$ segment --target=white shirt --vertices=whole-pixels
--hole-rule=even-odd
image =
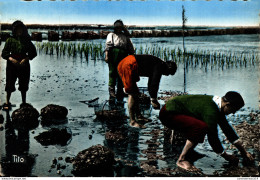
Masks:
[[[213,100],[216,104],[218,107],[219,111],[221,111],[221,97],[217,96],[215,96],[214,95]]]
[[[133,45],[130,39],[126,35],[122,34],[116,34],[112,32],[107,35],[106,44],[106,50],[108,50],[113,47],[116,47],[127,50],[131,52],[135,51],[134,50]]]

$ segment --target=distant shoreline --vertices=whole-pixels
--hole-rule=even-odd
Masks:
[[[45,29],[69,29],[73,28],[86,29],[112,29],[113,27],[113,25],[109,24],[26,24],[27,28],[30,29],[40,29],[38,28]],[[165,28],[173,29],[177,29],[181,28],[181,26],[175,25],[128,25],[126,26],[130,29],[157,29],[155,28],[162,29],[160,28],[167,29]],[[224,28],[222,29],[231,28],[259,28],[259,26],[211,26],[200,25],[196,26],[187,26],[187,29],[200,29],[217,28],[215,29]],[[2,23],[1,25],[1,29],[4,30],[8,30],[11,28],[11,24],[7,23]]]
[[[39,41],[43,39],[48,39],[49,41],[70,40],[75,40],[82,39],[86,40],[91,39],[105,39],[109,33],[113,31],[113,26],[109,25],[105,25],[97,24],[99,25],[87,24],[57,24],[53,25],[47,24],[28,24],[26,25],[30,32],[32,36],[32,40]],[[236,27],[206,26],[189,26],[185,29],[184,36],[198,36],[221,35],[225,35],[248,34],[260,34],[260,30],[259,26],[240,26]],[[183,36],[182,26],[127,26],[132,38],[155,37],[179,37]],[[11,24],[1,24],[1,40],[4,41],[11,35]]]

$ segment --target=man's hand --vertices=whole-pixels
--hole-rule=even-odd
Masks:
[[[246,150],[242,145],[242,142],[240,141],[238,141],[235,143],[234,144],[240,152],[242,156],[244,161],[248,163],[252,162],[253,160],[254,162],[254,157],[248,152]]]
[[[21,66],[22,64],[22,66],[26,64],[29,60],[29,58],[27,58],[23,59],[20,63]]]
[[[19,65],[19,61],[18,61],[15,59],[11,57],[9,57],[9,61],[10,61],[15,65]]]
[[[109,51],[107,49],[105,52],[105,62],[108,63],[109,61]]]

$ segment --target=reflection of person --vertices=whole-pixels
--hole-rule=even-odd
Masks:
[[[209,143],[214,151],[222,156],[223,158],[232,163],[238,163],[238,158],[233,155],[229,154],[224,151],[223,147],[218,137],[217,125],[219,125],[229,141],[233,143],[238,149],[245,160],[253,161],[252,155],[246,151],[242,144],[239,140],[239,138],[234,129],[229,124],[225,116],[229,114],[234,113],[245,105],[243,99],[239,93],[230,91],[225,94],[227,95],[222,97],[206,95],[188,95],[178,96],[170,99],[162,109],[161,109],[159,117],[163,125],[171,129],[177,130],[183,134],[187,139],[186,143],[177,161],[177,166],[187,170],[194,171],[199,170],[185,157],[189,152],[195,148],[198,143],[202,143],[206,134],[207,134]]]
[[[122,87],[123,89],[122,83],[119,77],[118,78],[117,67],[118,63],[125,57],[130,54],[134,54],[134,48],[132,43],[130,39],[130,34],[126,28],[121,20],[117,20],[114,24],[114,32],[109,33],[106,40],[105,59],[105,60],[108,64],[109,68],[109,92],[110,96],[115,97],[116,97],[115,90],[116,82],[117,84],[117,95],[122,97],[123,93]]]
[[[152,98],[157,97],[157,93],[160,80],[162,74],[164,75],[175,74],[177,66],[174,62],[165,62],[153,56],[149,55],[129,55],[120,62],[118,66],[118,72],[120,76],[124,86],[125,93],[129,94],[128,95],[128,104],[130,119],[130,125],[136,127],[140,127],[140,124],[138,124],[137,121],[142,120],[148,121],[141,115],[138,101],[139,90],[136,83],[140,80],[140,75],[147,76],[149,77],[149,91]]]
[[[29,130],[25,128],[21,129],[17,129],[18,132],[16,136],[14,127],[10,117],[9,111],[7,109],[6,114],[5,135],[5,148],[6,152],[4,156],[2,158],[2,171],[5,177],[6,176],[12,176],[21,177],[30,176],[33,167],[35,162],[35,157],[33,154],[29,154],[30,143],[29,140]]]
[[[26,27],[21,21],[15,21],[12,25],[12,37],[8,38],[6,41],[4,48],[2,52],[2,57],[7,60],[6,75],[6,85],[5,90],[7,93],[6,103],[4,104],[3,109],[7,110],[10,109],[11,105],[10,101],[11,93],[15,91],[15,83],[18,77],[19,81],[19,89],[21,92],[22,99],[22,103],[26,103],[26,93],[29,87],[30,73],[30,65],[29,60],[31,60],[37,56],[36,48],[32,43]]]

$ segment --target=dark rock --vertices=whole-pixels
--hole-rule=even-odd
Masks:
[[[57,159],[55,157],[52,162],[52,163],[56,165],[57,163]]]
[[[4,118],[2,114],[0,114],[0,124],[3,124],[4,120]]]
[[[74,158],[68,157],[66,157],[65,160],[66,163],[71,163],[73,159]]]
[[[55,144],[62,145],[67,145],[69,140],[71,140],[72,135],[69,131],[68,133],[68,128],[59,129],[57,128],[53,128],[48,131],[43,132],[38,135],[39,136],[34,137],[38,142],[44,146],[51,145],[57,145]]]
[[[17,129],[33,129],[37,127],[38,127],[39,123],[38,117],[39,119],[39,113],[34,107],[29,104],[25,104],[20,106],[22,107],[18,109],[13,112],[11,117],[12,119],[13,126]]]
[[[42,123],[47,124],[57,124],[64,123],[65,120],[68,113],[68,109],[66,107],[52,104],[50,104],[45,107],[41,109],[41,111]]]
[[[95,145],[78,153],[78,154],[73,161],[73,169],[72,173],[76,176],[114,176],[113,173],[113,165],[115,164],[114,153],[114,152],[109,149],[108,148],[101,145]]]
[[[92,135],[89,135],[89,139],[91,140],[92,139]]]

